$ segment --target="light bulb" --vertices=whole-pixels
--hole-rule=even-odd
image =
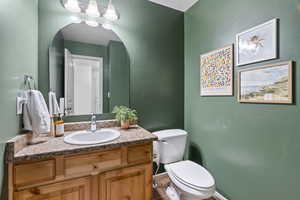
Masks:
[[[114,21],[119,19],[119,16],[115,8],[111,2],[109,2],[108,6],[103,16],[105,16],[103,17],[109,20]]]
[[[82,20],[78,17],[76,16],[71,16],[71,19],[73,23],[81,23]]]
[[[86,20],[85,23],[90,26],[92,27],[96,27],[99,26],[99,23],[95,21],[91,20]]]
[[[112,25],[108,23],[107,24],[106,22],[102,24],[102,27],[107,30],[112,30]]]
[[[86,14],[91,17],[99,17],[100,15],[98,8],[98,6],[96,0],[90,0],[88,7],[86,10]]]
[[[65,8],[72,12],[76,12],[77,13],[81,12],[81,9],[80,8],[77,0],[66,0],[68,1],[64,4]]]

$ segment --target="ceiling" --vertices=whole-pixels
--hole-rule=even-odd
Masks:
[[[194,5],[198,0],[148,0],[157,4],[158,4],[168,7],[184,12],[186,11]]]
[[[61,30],[62,33],[65,40],[69,40],[86,43],[98,45],[102,45],[107,46],[109,42],[109,41],[113,40],[114,41],[121,41],[119,38],[113,31],[102,28],[101,26],[97,27],[92,27],[87,25],[83,23],[77,24],[73,24],[69,25]]]

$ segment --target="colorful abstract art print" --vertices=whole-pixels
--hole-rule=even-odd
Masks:
[[[277,45],[278,41],[277,31],[278,27],[279,19],[275,18],[275,19],[269,21],[263,24],[254,27],[250,29],[236,35],[236,62],[238,66],[244,65],[252,63],[259,62],[267,60],[276,59],[278,56],[278,49]]]
[[[287,62],[277,63],[264,66],[247,69],[239,71],[238,76],[238,102],[259,103],[282,103],[291,104],[293,99],[292,90],[292,60]]]
[[[230,45],[223,48],[204,54],[200,56],[200,96],[233,96],[233,45]]]

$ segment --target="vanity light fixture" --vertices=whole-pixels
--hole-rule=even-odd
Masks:
[[[119,19],[119,14],[118,12],[112,3],[112,0],[109,0],[109,2],[106,10],[103,16],[105,18],[108,20],[113,21],[115,21]]]
[[[93,17],[100,17],[100,13],[98,9],[98,5],[96,1],[97,0],[90,0],[89,3],[88,7],[85,12],[88,16]]]
[[[116,20],[120,19],[120,14],[112,3],[112,0],[109,0],[109,1],[107,5],[102,5],[97,2],[97,0],[60,0],[63,6],[68,10],[72,12],[79,13],[78,18],[80,19],[74,19],[74,23],[79,23],[83,22],[90,26],[95,27],[99,26],[99,24],[102,24],[102,27],[108,30],[112,30],[112,27],[111,23]]]
[[[77,13],[81,12],[81,9],[80,8],[77,0],[66,0],[64,4],[64,7],[70,11],[73,12]]]
[[[80,17],[76,16],[71,16],[71,20],[74,21],[72,22],[77,24],[82,22],[82,19]]]
[[[112,30],[112,25],[109,23],[106,22],[102,24],[102,27],[107,30]]]
[[[96,21],[92,20],[86,20],[85,23],[90,26],[93,27],[98,27],[99,25],[100,24]]]

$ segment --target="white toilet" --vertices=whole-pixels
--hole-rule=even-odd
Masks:
[[[177,194],[180,198],[180,200],[200,200],[207,199],[213,196],[215,192],[215,181],[212,175],[204,168],[198,164],[194,162],[187,160],[183,161],[183,159],[186,143],[187,136],[187,132],[183,130],[177,129],[166,130],[158,131],[153,133],[158,137],[158,141],[156,145],[154,145],[158,147],[159,157],[160,163],[164,164],[166,170],[171,180],[172,184],[170,187],[174,187]],[[172,200],[176,198],[170,196],[167,190],[168,195]],[[168,188],[169,191],[174,191],[174,188]]]

